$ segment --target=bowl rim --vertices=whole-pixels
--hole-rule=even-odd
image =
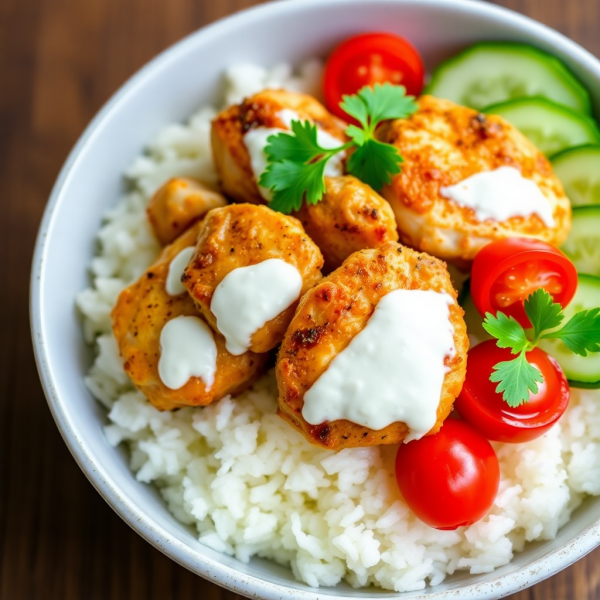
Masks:
[[[71,424],[56,390],[51,364],[43,338],[42,282],[46,260],[47,241],[66,184],[77,166],[84,149],[91,142],[104,120],[123,103],[136,87],[153,76],[153,72],[183,54],[196,38],[225,35],[228,29],[246,21],[259,20],[266,14],[288,13],[298,10],[310,10],[327,5],[343,5],[346,10],[353,5],[363,5],[367,0],[277,0],[245,9],[220,19],[187,35],[161,52],[132,75],[104,104],[85,129],[69,154],[53,187],[38,230],[32,262],[29,305],[32,339],[37,369],[52,416],[68,448],[86,477],[116,513],[135,531],[165,555],[196,574],[231,591],[259,600],[280,600],[284,592],[288,600],[321,600],[325,596],[339,600],[356,600],[357,596],[331,592],[337,588],[314,588],[298,589],[265,580],[257,576],[242,573],[180,542],[164,528],[149,521],[143,510],[120,494],[111,477],[95,464]],[[533,585],[569,566],[600,545],[600,519],[562,546],[545,554],[515,573],[500,575],[486,582],[468,584],[459,589],[437,592],[432,588],[425,594],[408,594],[412,600],[440,600],[460,597],[484,599],[500,598]],[[526,28],[562,50],[575,62],[600,76],[600,61],[572,40],[531,18],[481,0],[451,0],[455,10],[498,20]],[[376,0],[378,4],[401,5],[448,6],[448,0]],[[399,597],[398,593],[383,591],[377,597]]]

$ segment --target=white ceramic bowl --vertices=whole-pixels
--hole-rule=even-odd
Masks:
[[[600,63],[580,47],[550,29],[514,13],[484,3],[462,0],[290,0],[269,4],[234,15],[192,35],[161,54],[127,82],[93,120],[70,155],[53,190],[41,227],[34,256],[31,289],[31,317],[35,350],[41,379],[56,423],[80,467],[114,510],[147,540],[176,561],[205,578],[244,595],[264,599],[314,600],[328,598],[397,597],[378,590],[356,590],[346,586],[315,590],[294,580],[290,571],[267,561],[256,560],[246,565],[200,544],[192,531],[172,518],[155,489],[137,482],[128,467],[125,454],[110,447],[101,431],[106,417],[84,386],[83,379],[91,354],[83,342],[73,297],[88,284],[86,268],[94,249],[94,239],[104,212],[115,203],[121,191],[123,170],[164,124],[183,120],[199,105],[214,100],[219,94],[222,71],[228,65],[248,60],[267,65],[280,61],[298,62],[314,55],[325,55],[334,44],[354,33],[375,30],[393,31],[410,39],[421,52],[429,68],[473,41],[489,39],[521,40],[546,49],[563,59],[592,92],[596,113],[600,115]],[[600,544],[600,498],[583,504],[553,542],[532,544],[505,567],[485,575],[457,574],[436,588],[417,593],[403,594],[402,598],[497,598],[538,582],[564,568]]]

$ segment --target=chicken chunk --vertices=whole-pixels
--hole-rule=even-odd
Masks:
[[[160,187],[151,198],[147,207],[147,214],[156,237],[162,245],[170,244],[195,222],[203,217],[210,209],[227,205],[227,201],[223,196],[199,180],[180,177],[182,178],[172,178]]]
[[[419,110],[409,119],[391,121],[381,127],[377,136],[383,141],[395,145],[404,159],[402,170],[382,192],[393,208],[402,242],[441,258],[459,263],[468,263],[484,245],[494,240],[515,236],[535,237],[558,246],[567,238],[571,221],[570,203],[548,160],[531,142],[512,125],[497,116],[481,114],[474,110],[432,96],[424,96],[419,99]],[[552,227],[536,213],[525,216],[514,216],[501,221],[490,218],[479,221],[474,210],[442,195],[441,188],[452,186],[475,174],[507,166],[516,168],[524,178],[531,180],[538,186],[548,203],[554,222]]]
[[[180,389],[171,389],[164,384],[159,375],[159,361],[161,354],[160,336],[163,328],[170,320],[180,316],[192,316],[201,317],[193,301],[186,292],[173,296],[165,291],[170,262],[184,249],[194,245],[198,233],[199,223],[190,229],[169,246],[165,247],[155,263],[133,284],[122,292],[112,312],[113,330],[124,364],[124,369],[134,384],[158,410],[168,410],[186,406],[204,406],[229,394],[238,394],[249,386],[266,370],[268,357],[250,352],[237,356],[232,355],[226,350],[224,338],[218,334],[213,334],[217,349],[215,381],[209,389],[200,377],[191,377]]]
[[[302,223],[307,233],[319,247],[323,255],[327,272],[334,270],[351,254],[362,249],[379,247],[388,242],[398,240],[397,228],[394,214],[389,204],[370,187],[354,177],[349,175],[340,177],[325,177],[326,191],[321,201],[316,204],[304,203],[302,207],[295,215]]]
[[[258,204],[265,203],[269,197],[268,190],[260,189],[257,182],[266,165],[265,147],[267,135],[289,130],[290,117],[304,121],[308,120],[316,124],[324,139],[318,140],[325,146],[329,140],[334,148],[338,140],[342,145],[347,139],[344,132],[347,125],[329,113],[319,102],[309,95],[283,90],[264,90],[246,99],[241,104],[232,106],[218,114],[212,124],[211,138],[215,166],[225,194],[238,202],[246,202]],[[252,143],[248,144],[249,139],[245,136],[252,132]],[[253,150],[251,155],[248,148],[249,144]]]
[[[436,432],[450,413],[454,400],[460,391],[465,377],[468,340],[462,310],[456,301],[456,292],[452,286],[446,265],[438,259],[391,242],[379,248],[364,250],[354,253],[335,271],[326,277],[303,297],[280,348],[276,370],[279,393],[278,414],[306,437],[312,443],[335,451],[349,447],[395,444],[404,440],[409,432],[406,423],[395,422],[379,430],[374,430],[347,420],[336,420],[316,425],[309,424],[303,416],[304,396],[326,370],[334,358],[348,346],[353,338],[364,329],[378,302],[390,292],[399,289],[431,290],[449,294],[454,301],[449,305],[449,318],[454,330],[455,353],[444,360],[447,371],[443,383],[437,414],[437,421],[430,433]]]
[[[266,207],[249,204],[238,204],[212,210],[206,217],[201,226],[195,252],[185,272],[182,281],[207,321],[215,331],[219,331],[216,316],[211,309],[211,303],[216,290],[224,278],[239,268],[258,264],[271,259],[278,259],[296,268],[302,278],[300,296],[321,279],[321,269],[323,265],[323,258],[318,248],[308,236],[297,219],[274,211]],[[279,344],[298,304],[297,299],[284,310],[258,328],[251,336],[250,350],[261,353],[267,352]],[[252,295],[245,295],[244,304],[251,307],[253,299]]]

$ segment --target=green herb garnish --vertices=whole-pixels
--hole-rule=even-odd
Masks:
[[[351,140],[335,148],[322,148],[317,141],[317,126],[309,122],[292,121],[291,126],[292,133],[280,133],[269,137],[265,151],[268,163],[265,171],[260,178],[258,184],[273,191],[273,197],[269,205],[272,209],[288,214],[301,208],[303,201],[313,205],[321,200],[325,191],[324,173],[327,162],[339,152],[354,149],[347,162],[347,171],[376,190],[391,182],[391,176],[400,172],[400,165],[403,161],[396,147],[375,139],[375,129],[383,120],[406,118],[416,111],[418,107],[412,96],[406,96],[405,87],[386,83],[363,88],[355,95],[343,97],[341,108],[359,122],[360,126],[350,125],[345,132]]]
[[[545,289],[538,289],[525,300],[524,309],[532,325],[531,329],[526,330],[512,317],[508,317],[500,311],[495,316],[487,312],[483,325],[484,329],[497,340],[497,346],[501,348],[510,348],[513,354],[519,354],[515,359],[498,363],[494,367],[489,380],[499,383],[496,390],[511,407],[516,407],[528,401],[530,393],[538,393],[538,384],[543,382],[543,377],[540,371],[526,360],[526,354],[537,346],[541,339],[561,339],[572,352],[585,357],[588,352],[600,352],[600,307],[578,312],[567,323],[560,327],[565,317],[561,305],[554,302],[552,297]]]

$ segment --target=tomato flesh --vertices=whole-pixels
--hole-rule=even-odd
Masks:
[[[543,260],[531,260],[511,267],[501,274],[491,288],[491,293],[496,305],[502,310],[521,301],[539,288],[543,288],[554,296],[559,296],[563,290],[561,275],[551,262]]]
[[[417,517],[432,527],[442,530],[453,530],[462,526],[468,526],[484,517],[492,506],[498,490],[500,473],[496,454],[487,439],[465,422],[450,418],[446,420],[439,432],[400,446],[396,458],[396,476],[400,491],[408,505]]]
[[[489,243],[477,255],[473,263],[471,277],[471,292],[474,304],[483,317],[488,312],[495,314],[499,311],[513,317],[524,327],[530,327],[531,324],[524,310],[524,300],[537,289],[543,288],[553,296],[554,300],[564,307],[573,299],[577,286],[577,271],[572,262],[558,249],[542,241],[525,238],[509,238]]]
[[[379,52],[374,52],[366,55],[358,54],[350,58],[345,65],[345,76],[344,81],[339,83],[339,88],[342,94],[352,94],[359,90],[365,86],[371,86],[377,83],[382,83],[389,82],[396,85],[403,85],[407,78],[403,70],[405,67],[405,61],[389,53]],[[412,81],[408,82],[412,87]]]
[[[564,289],[562,275],[550,260],[534,259],[516,265],[499,274],[498,279],[491,285],[490,294],[492,303],[499,310],[523,323],[528,321],[522,301],[539,288],[543,288],[555,298],[560,297]]]
[[[570,396],[569,386],[566,377],[555,359],[537,347],[526,354],[528,362],[536,367],[542,374],[544,381],[538,385],[538,393],[530,393],[529,401],[517,407],[510,407],[496,390],[497,384],[489,380],[494,366],[500,362],[516,358],[509,349],[497,347],[495,340],[489,340],[478,344],[468,352],[466,378],[461,392],[456,400],[455,407],[463,418],[490,440],[503,442],[520,443],[532,440],[542,435],[554,425],[566,410]]]
[[[349,116],[339,106],[343,95],[353,95],[366,86],[372,86],[377,83],[389,82],[393,84],[406,86],[407,94],[418,95],[423,87],[425,74],[423,63],[417,51],[407,40],[389,33],[366,33],[349,38],[336,47],[326,63],[324,75],[324,91],[327,108],[342,119],[349,120]]]

